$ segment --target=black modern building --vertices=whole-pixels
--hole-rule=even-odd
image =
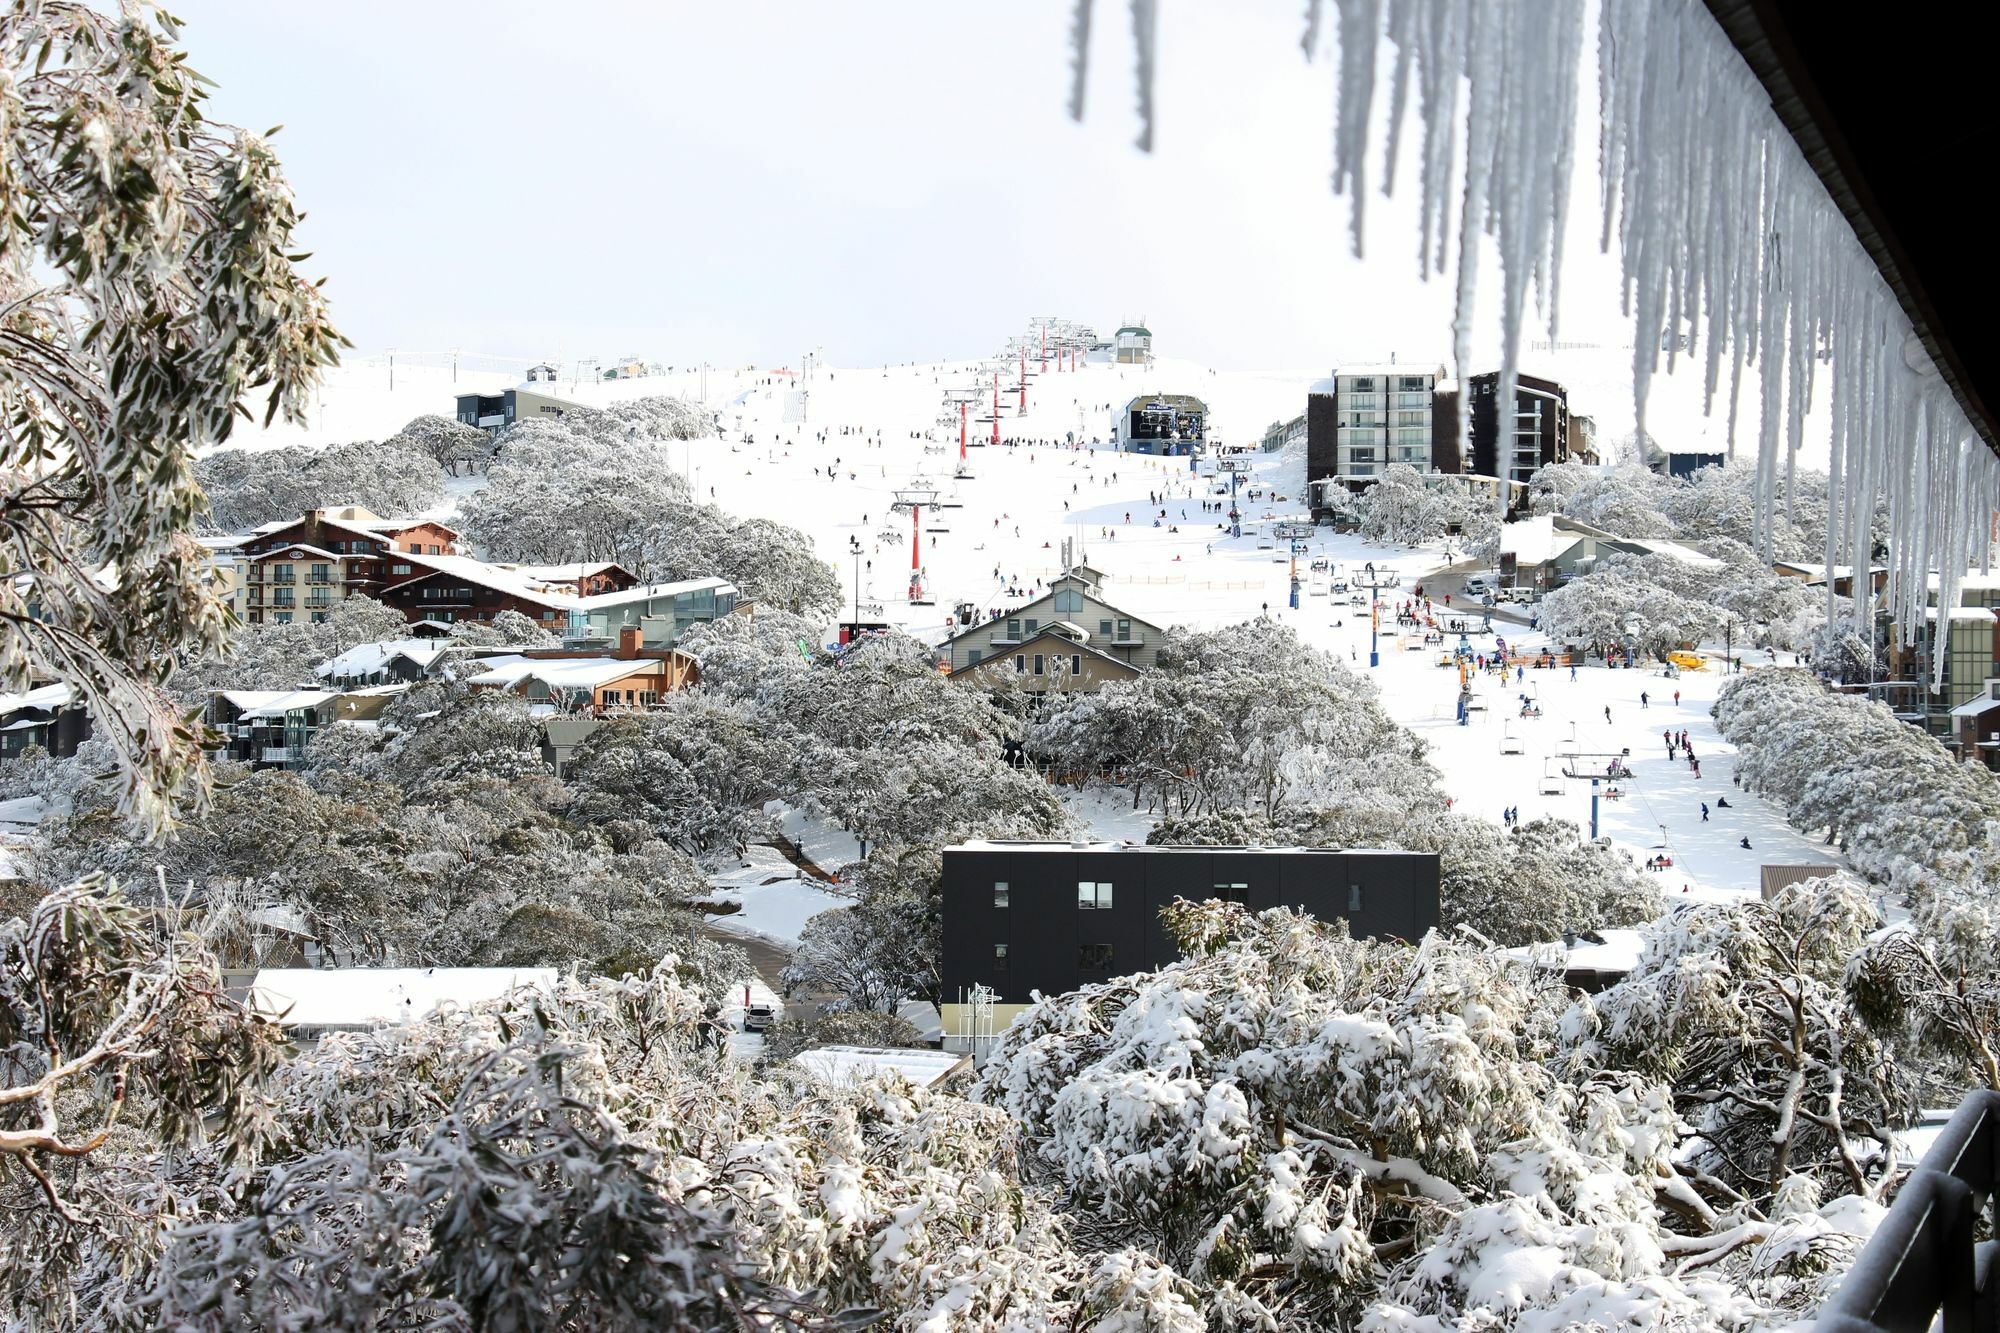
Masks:
[[[1471,473],[1524,483],[1541,466],[1569,461],[1570,453],[1570,421],[1565,387],[1555,381],[1518,373],[1512,418],[1503,424],[1498,402],[1499,373],[1491,372],[1472,376],[1467,381],[1470,443],[1472,448]]]
[[[1257,911],[1285,905],[1327,921],[1345,920],[1354,936],[1416,940],[1439,922],[1439,859],[1436,854],[1395,851],[1282,848],[1146,846],[995,841],[963,844],[943,852],[942,988],[951,1002],[978,984],[992,988],[999,1006],[1025,1005],[1033,992],[1056,994],[1117,975],[1155,968],[1180,956],[1161,921],[1160,910],[1178,898],[1231,900]]]

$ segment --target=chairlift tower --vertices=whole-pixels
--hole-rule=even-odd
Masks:
[[[912,559],[908,600],[911,605],[931,605],[926,589],[921,560],[922,509],[936,506],[938,489],[919,473],[908,485],[896,488],[891,510],[897,513],[909,512],[912,517]]]

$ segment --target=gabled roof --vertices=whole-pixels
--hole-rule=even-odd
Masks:
[[[397,658],[406,658],[420,668],[426,668],[454,648],[451,643],[429,638],[406,638],[359,645],[321,663],[314,670],[319,677],[350,676],[364,676],[380,670]]]
[[[333,561],[351,558],[316,546],[301,542],[286,544],[266,553],[252,555],[248,558],[253,561],[276,560],[290,557],[293,551],[302,551],[307,554]]]
[[[998,619],[984,621],[945,638],[942,645],[949,646],[976,634],[992,632],[996,626],[1004,631],[1006,620],[1019,618],[1053,599],[1056,590],[1052,588],[1033,600],[1018,607],[1010,608]],[[1084,594],[1093,601],[1115,612],[1116,616],[1157,631],[1162,628],[1155,623],[1130,613],[1103,598],[1095,588],[1079,579],[1072,578],[1080,587]],[[1066,576],[1059,576],[1054,582],[1060,583]]]
[[[1051,655],[1078,654],[1103,662],[1110,667],[1136,677],[1142,673],[1141,669],[1122,659],[1044,628],[1020,643],[980,662],[960,667],[949,674],[954,677],[993,668],[1005,668],[1013,656],[1043,651]]]
[[[398,583],[384,592],[397,593],[442,574],[498,592],[555,609],[569,610],[580,605],[576,595],[552,590],[546,585],[528,577],[518,570],[494,565],[465,556],[423,555],[406,554],[405,560],[433,571]]]
[[[278,717],[296,709],[315,707],[336,697],[334,692],[312,689],[268,691],[220,691],[221,696],[239,709],[239,717]]]
[[[733,592],[739,591],[732,583],[719,577],[705,577],[658,584],[639,584],[620,590],[588,595],[575,599],[574,605],[585,611],[599,610],[661,597],[674,596],[709,588],[719,592],[726,590]]]
[[[514,690],[531,680],[538,680],[552,689],[596,689],[633,675],[656,674],[666,668],[668,660],[657,657],[619,658],[604,656],[576,658],[539,658],[518,654],[506,654],[484,659],[480,664],[486,669],[466,679],[466,684]]]
[[[638,577],[615,562],[602,561],[598,562],[576,562],[552,565],[509,565],[504,567],[512,569],[528,578],[551,582],[569,582],[612,571],[616,571],[634,579]]]

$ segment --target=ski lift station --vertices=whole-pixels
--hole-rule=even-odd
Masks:
[[[1208,409],[1203,400],[1184,394],[1150,393],[1132,399],[1115,413],[1112,423],[1112,438],[1119,448],[1128,452],[1159,455],[1185,456],[1205,452]]]

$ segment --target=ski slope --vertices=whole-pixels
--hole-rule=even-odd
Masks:
[[[1566,780],[1560,795],[1539,792],[1552,754],[1631,750],[1625,798],[1600,802],[1600,828],[1641,863],[1663,850],[1677,862],[1661,886],[1697,897],[1755,892],[1760,864],[1836,860],[1787,828],[1780,813],[1731,785],[1732,754],[1706,715],[1721,682],[1713,669],[1672,681],[1641,671],[1530,672],[1522,686],[1480,684],[1489,707],[1456,723],[1457,672],[1383,634],[1380,666],[1369,670],[1368,609],[1309,590],[1299,611],[1288,607],[1290,566],[1280,543],[1259,545],[1271,521],[1305,515],[1300,460],[1254,454],[1242,537],[1228,537],[1222,516],[1199,511],[1218,481],[1185,461],[1113,452],[1107,443],[1113,411],[1143,392],[1191,393],[1208,403],[1213,438],[1253,443],[1271,422],[1296,415],[1317,372],[1235,372],[1164,359],[1148,367],[1101,365],[1029,375],[1025,411],[1004,374],[997,448],[989,421],[968,424],[970,479],[958,480],[958,415],[943,406],[944,390],[974,384],[975,361],[865,368],[817,367],[808,379],[758,370],[707,370],[708,401],[720,412],[721,436],[669,445],[703,500],[800,528],[839,573],[844,594],[898,627],[934,643],[947,634],[953,605],[964,600],[983,612],[1025,602],[1060,571],[1065,537],[1106,577],[1106,598],[1155,624],[1211,628],[1267,612],[1364,671],[1380,686],[1388,711],[1424,739],[1458,810],[1497,820],[1506,807],[1589,823],[1589,782]],[[242,442],[276,444],[384,437],[421,412],[450,413],[455,391],[506,387],[507,377],[399,367],[393,392],[380,362],[342,366],[324,389],[312,428],[251,432]],[[1322,531],[1301,561],[1396,569],[1408,590],[1446,565],[1442,548],[1385,548]],[[557,386],[586,404],[664,393],[700,396],[698,370],[639,379]],[[1614,383],[1572,407],[1611,416],[1630,393],[1614,384],[1631,353],[1614,349],[1546,357]],[[942,505],[919,521],[890,512],[898,489],[934,486]],[[1661,731],[1688,729],[1704,776],[1667,761]],[[1648,420],[1699,414],[1698,385],[1684,379]],[[928,604],[909,603],[913,525],[922,527],[917,553]],[[1131,837],[1135,818],[1105,803],[1106,833]],[[1544,716],[1520,720],[1516,695],[1533,685]],[[1539,648],[1541,636],[1499,623],[1515,650]],[[1510,717],[1525,753],[1499,753]],[[991,409],[990,374],[970,414]]]

